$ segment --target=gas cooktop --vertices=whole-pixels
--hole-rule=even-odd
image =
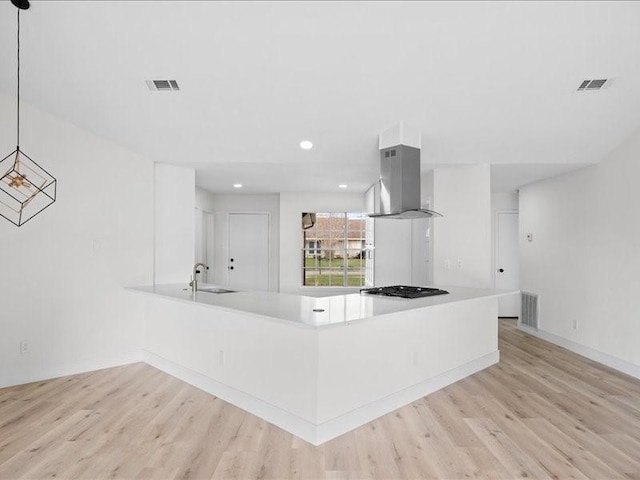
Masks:
[[[435,288],[421,287],[397,285],[395,286],[390,286],[369,288],[360,290],[360,294],[367,294],[389,296],[408,298],[418,298],[450,293],[447,291]]]

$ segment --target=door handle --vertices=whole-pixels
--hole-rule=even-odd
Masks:
[[[234,270],[234,267],[232,266],[227,267],[230,269],[228,270]]]
[[[234,259],[232,258],[231,257],[230,262],[234,262]]]
[[[501,267],[498,271],[499,273],[503,273],[504,271],[503,267],[502,269]]]

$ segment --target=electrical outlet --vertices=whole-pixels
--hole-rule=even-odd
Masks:
[[[463,268],[463,263],[461,259],[459,257],[456,262],[456,268],[460,270],[464,269]]]
[[[447,270],[451,269],[451,261],[448,259],[447,258],[444,262],[444,266]]]
[[[21,340],[19,346],[20,350],[20,354],[25,354],[29,353],[29,343],[25,340],[22,341]]]

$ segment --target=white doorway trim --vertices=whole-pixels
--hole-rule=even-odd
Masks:
[[[203,219],[202,229],[203,237],[202,241],[203,243],[204,261],[207,266],[206,273],[204,277],[207,283],[213,283],[212,280],[214,277],[215,267],[214,252],[215,220],[214,213],[207,210],[202,211]]]
[[[227,232],[226,239],[226,249],[224,262],[226,265],[226,285],[230,286],[229,254],[230,254],[231,224],[230,217],[233,215],[262,215],[267,217],[267,250],[268,254],[267,263],[267,285],[268,291],[272,291],[271,268],[272,259],[271,256],[271,237],[272,231],[271,216],[271,212],[259,211],[230,211],[226,213]]]
[[[204,283],[211,283],[211,280],[214,276],[214,252],[213,248],[214,242],[214,213],[210,211],[195,207],[195,251],[194,262],[203,262],[208,268],[204,270],[198,280]]]

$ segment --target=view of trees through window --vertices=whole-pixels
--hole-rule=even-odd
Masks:
[[[366,253],[365,248],[366,223],[367,215],[363,213],[315,213],[315,223],[311,228],[303,229],[303,286],[365,286]]]

